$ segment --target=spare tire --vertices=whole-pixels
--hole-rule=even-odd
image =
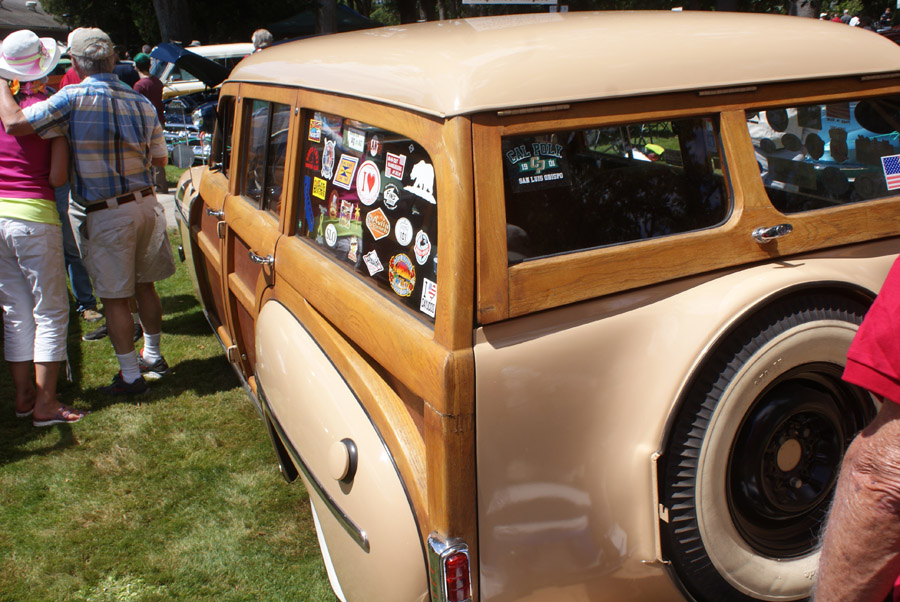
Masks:
[[[698,602],[803,600],[809,597],[816,571],[818,534],[832,497],[843,454],[856,433],[874,417],[877,407],[870,394],[841,380],[847,349],[867,308],[864,302],[836,296],[786,298],[760,311],[727,336],[699,370],[671,426],[661,461],[660,500],[664,508],[661,532],[664,552],[681,584]]]

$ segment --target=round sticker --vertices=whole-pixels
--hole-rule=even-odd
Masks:
[[[789,122],[789,118],[786,109],[775,109],[766,111],[766,120],[775,132],[783,132],[788,128]]]
[[[817,160],[823,156],[824,152],[824,142],[817,134],[811,133],[806,137],[805,144],[807,152],[812,159]]]
[[[789,151],[794,152],[799,151],[802,147],[802,143],[799,137],[793,134],[788,133],[782,136],[781,141],[783,147]]]
[[[381,189],[381,178],[379,168],[371,161],[365,161],[360,167],[357,173],[356,183],[357,193],[360,200],[364,205],[369,206],[373,204],[377,199]]]
[[[396,294],[406,297],[410,296],[415,286],[415,268],[407,255],[403,254],[399,254],[391,258],[389,265],[389,279],[392,289]]]
[[[328,224],[325,229],[325,240],[326,244],[330,247],[334,247],[337,241],[337,230],[334,224]]]
[[[395,235],[398,242],[403,246],[407,246],[412,242],[413,234],[413,228],[410,221],[406,218],[401,218],[396,222],[395,229]]]
[[[384,190],[383,197],[385,207],[390,210],[396,209],[399,198],[399,191],[396,185],[391,183],[386,186]]]
[[[430,240],[426,232],[421,230],[416,234],[414,250],[416,261],[419,265],[423,265],[426,263],[431,252],[431,245]]]

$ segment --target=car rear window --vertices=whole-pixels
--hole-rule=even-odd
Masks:
[[[303,200],[297,220],[297,235],[311,242],[337,262],[351,269],[360,278],[374,285],[428,321],[434,321],[437,295],[437,200],[433,164],[429,155],[417,142],[392,132],[339,116],[318,112],[306,116],[299,196]]]
[[[777,209],[787,214],[831,207],[895,195],[900,186],[900,97],[889,97],[747,111],[747,124],[753,143],[762,179],[770,200]]]
[[[730,206],[720,160],[717,121],[707,117],[630,124],[507,137],[502,140],[509,263],[702,229],[720,224],[728,217]]]

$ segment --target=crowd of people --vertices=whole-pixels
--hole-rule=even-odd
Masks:
[[[100,300],[107,324],[83,337],[95,341],[108,334],[120,368],[103,391],[113,396],[134,396],[148,390],[147,380],[164,376],[170,369],[160,350],[162,307],[154,283],[174,274],[175,266],[166,231],[165,213],[156,198],[156,190],[164,185],[168,152],[163,134],[162,82],[150,73],[149,47],[131,62],[119,61],[112,40],[100,29],[78,28],[69,35],[67,49],[73,64],[54,93],[46,87],[47,76],[59,62],[60,50],[56,41],[23,29],[7,36],[0,47],[0,221],[0,304],[3,314],[4,351],[15,389],[15,414],[39,427],[80,421],[88,412],[60,402],[55,390],[61,363],[66,360],[69,311],[67,271],[78,314],[89,323],[104,319],[97,306]],[[143,338],[143,348],[136,353],[135,342]]]
[[[836,22],[873,31],[879,31],[892,28],[892,24],[893,16],[888,6],[877,21],[866,15],[852,14],[848,8],[841,12],[836,12],[832,13],[824,12],[820,14],[819,19],[822,20]]]

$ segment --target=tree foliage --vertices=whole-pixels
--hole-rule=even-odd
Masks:
[[[179,41],[186,44],[196,39],[203,44],[249,41],[253,31],[304,11],[313,11],[320,15],[333,14],[337,0],[281,0],[277,2],[246,2],[242,0],[41,0],[46,11],[63,19],[69,27],[86,26],[100,27],[109,33],[115,42],[133,51],[145,43],[154,44],[163,41]],[[853,13],[877,19],[885,8],[893,4],[892,0],[558,0],[572,11],[599,10],[672,9],[680,6],[686,10],[707,10],[780,13],[817,18],[820,11],[840,12],[847,8]],[[547,6],[507,5],[468,5],[459,0],[341,0],[359,13],[386,24],[509,13],[546,12]]]

